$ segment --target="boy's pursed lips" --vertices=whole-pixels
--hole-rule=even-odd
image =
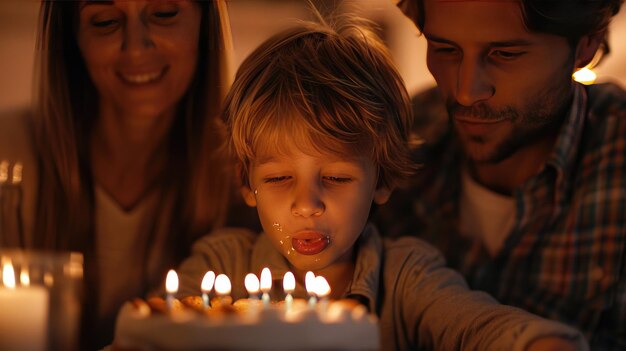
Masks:
[[[317,254],[322,251],[328,246],[330,242],[330,237],[318,231],[306,229],[295,233],[292,238],[292,246],[298,253],[306,255],[313,255]]]

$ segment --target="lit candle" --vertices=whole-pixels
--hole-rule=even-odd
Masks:
[[[25,284],[16,287],[15,272],[11,262],[7,261],[2,266],[2,281],[4,286],[0,288],[0,334],[0,350],[45,350],[47,337],[48,301],[48,292],[43,286],[30,286],[30,279],[24,270],[20,275],[20,281]]]
[[[231,291],[232,287],[229,278],[224,274],[219,274],[215,280],[215,291],[217,295],[220,299],[220,304],[225,305],[232,303],[230,296]]]
[[[305,276],[305,286],[309,297],[308,304],[311,309],[315,307],[317,300],[315,293],[316,289],[315,280],[315,276],[313,272],[309,271],[308,271]]]
[[[201,283],[201,287],[203,303],[205,309],[209,307],[210,305],[210,293],[213,288],[213,287],[215,280],[215,274],[213,271],[210,271],[206,272]]]
[[[167,293],[166,298],[166,302],[168,310],[171,311],[173,307],[174,301],[174,295],[177,293],[179,284],[178,276],[174,270],[169,270],[166,279],[166,291]]]
[[[293,304],[293,298],[291,294],[295,289],[295,278],[293,274],[289,271],[285,273],[283,280],[283,287],[286,294],[285,301],[285,307],[286,313],[291,313]]]
[[[247,291],[251,300],[258,300],[258,296],[260,285],[259,280],[255,274],[251,273],[247,274],[244,280],[244,284]]]
[[[331,289],[326,279],[320,275],[315,278],[316,294],[320,300],[318,305],[319,309],[318,310],[323,317],[325,317],[328,305],[328,296],[330,295]]]
[[[265,307],[269,306],[270,300],[269,291],[271,290],[272,284],[272,278],[270,270],[267,267],[262,270],[261,274],[260,283],[260,289],[262,292],[262,298],[263,306]]]

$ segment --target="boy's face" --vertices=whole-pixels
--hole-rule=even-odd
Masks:
[[[295,146],[286,152],[265,152],[257,157],[249,167],[249,176],[250,188],[244,186],[243,193],[248,205],[257,207],[261,223],[265,232],[271,240],[275,248],[281,252],[295,269],[316,271],[330,267],[334,264],[347,261],[352,258],[352,248],[365,226],[372,202],[383,203],[388,199],[390,192],[387,188],[377,188],[378,175],[376,166],[370,159],[337,157],[308,148],[301,150]]]
[[[579,51],[575,52],[564,37],[528,31],[523,22],[522,12],[519,1],[456,1],[424,0],[425,10],[424,34],[428,42],[427,64],[446,100],[451,119],[469,157],[478,162],[498,162],[512,155],[515,151],[541,137],[554,132],[569,103],[572,86],[571,74],[575,66],[583,61]]]

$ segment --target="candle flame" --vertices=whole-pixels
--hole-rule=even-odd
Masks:
[[[3,283],[5,287],[12,289],[14,289],[16,285],[15,279],[15,275],[13,267],[11,262],[10,261],[4,265],[3,268]]]
[[[573,74],[573,79],[578,82],[587,85],[593,84],[597,78],[597,76],[595,72],[588,67],[584,67]]]
[[[246,289],[249,294],[256,294],[259,292],[260,284],[259,280],[255,274],[251,273],[247,274],[244,280],[244,282]]]
[[[295,290],[295,284],[296,286],[295,278],[292,272],[289,271],[285,273],[283,280],[283,286],[285,293],[290,294]]]
[[[315,285],[316,287],[315,294],[321,298],[325,298],[326,297],[330,294],[331,290],[330,286],[325,278],[321,276],[317,276],[315,279]]]
[[[175,271],[173,270],[169,270],[166,279],[166,291],[169,293],[176,293],[178,290],[179,282],[178,277]]]
[[[261,273],[260,284],[260,288],[262,292],[267,293],[271,290],[272,284],[272,278],[270,270],[266,267],[265,269],[264,267]]]
[[[315,294],[315,275],[312,271],[308,271],[305,275],[305,286],[308,294],[311,295]]]
[[[206,272],[201,283],[201,289],[203,293],[207,293],[211,291],[213,287],[215,280],[215,274],[213,271],[209,271],[207,272]]]
[[[29,275],[27,270],[23,269],[20,273],[20,281],[21,285],[25,286],[29,286],[30,284],[30,280]]]
[[[220,274],[216,277],[215,282],[215,286],[214,286],[216,293],[220,296],[226,296],[230,294],[231,292],[231,283],[228,277],[224,274]]]

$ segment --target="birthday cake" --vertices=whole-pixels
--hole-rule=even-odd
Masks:
[[[294,299],[287,307],[284,301],[267,305],[258,300],[242,299],[233,303],[216,300],[209,307],[205,307],[200,296],[194,296],[175,301],[168,307],[162,298],[154,298],[146,301],[137,299],[124,305],[118,315],[114,345],[121,349],[158,350],[371,350],[380,349],[379,332],[376,318],[367,312],[365,307],[349,300],[324,301],[313,305],[304,300]]]

